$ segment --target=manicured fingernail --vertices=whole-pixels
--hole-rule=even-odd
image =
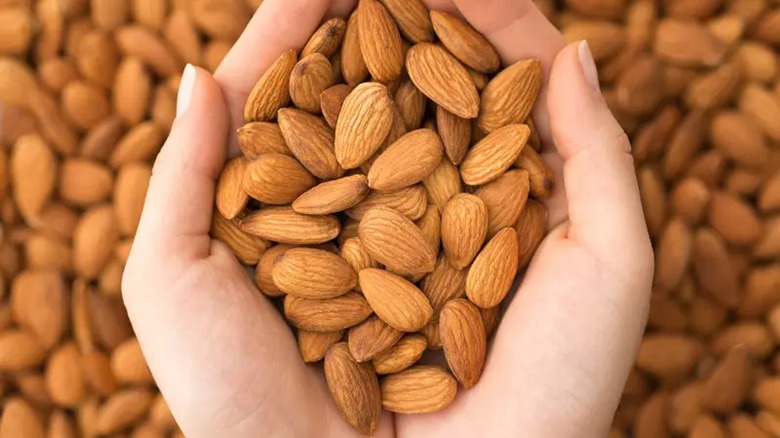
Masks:
[[[197,74],[195,69],[191,64],[187,64],[183,72],[179,88],[177,99],[177,103],[176,116],[179,117],[183,115],[187,110],[190,104],[195,84],[196,74]]]
[[[582,40],[579,44],[578,49],[578,57],[586,82],[595,90],[600,92],[600,88],[597,67],[591,51],[586,40]]]

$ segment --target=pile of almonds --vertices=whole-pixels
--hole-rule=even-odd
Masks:
[[[0,221],[0,437],[112,436],[146,438],[181,436],[164,401],[154,387],[119,298],[120,278],[137,221],[152,162],[175,115],[175,95],[185,61],[213,70],[249,20],[260,0],[0,0]],[[706,437],[759,438],[780,436],[780,139],[780,4],[779,0],[538,0],[537,4],[571,41],[587,39],[598,61],[605,97],[632,139],[649,227],[657,250],[657,276],[647,332],[609,437]],[[406,335],[398,345],[414,350],[430,340],[424,336]],[[391,95],[395,103],[411,99],[410,84],[404,80]],[[267,291],[275,285],[267,262],[259,289]],[[334,357],[353,357],[348,342],[334,351]],[[347,240],[317,247],[343,253]],[[544,213],[537,202],[529,199],[523,211]],[[292,104],[300,109],[316,111],[312,103],[295,99]],[[422,122],[424,127],[436,126],[444,148],[447,144],[438,123]],[[381,0],[387,8],[412,1]],[[259,262],[261,254],[250,254],[247,263]],[[487,334],[495,323],[486,319]]]
[[[371,435],[378,425],[382,408],[397,413],[429,413],[445,408],[455,398],[458,380],[466,389],[477,384],[485,362],[487,339],[498,323],[499,306],[509,292],[519,267],[527,264],[547,230],[544,206],[528,197],[548,197],[553,184],[551,170],[540,157],[529,119],[543,79],[539,60],[522,60],[502,70],[497,50],[467,23],[442,11],[428,11],[420,2],[361,0],[349,19],[332,18],[321,25],[298,56],[294,50],[281,55],[261,77],[247,101],[244,113],[246,124],[237,131],[243,155],[228,161],[218,181],[213,235],[229,245],[244,263],[256,266],[256,285],[266,296],[283,298],[284,316],[296,330],[302,359],[309,363],[324,359],[325,376],[332,395],[347,421],[361,433]],[[450,371],[434,365],[415,365],[426,350],[443,350]]]

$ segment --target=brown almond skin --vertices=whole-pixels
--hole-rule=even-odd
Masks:
[[[266,204],[273,205],[282,205],[291,203],[299,196],[311,188],[316,184],[316,180],[295,158],[281,154],[265,154],[247,165],[243,187],[248,195]]]
[[[392,192],[387,192],[371,191],[368,196],[352,208],[346,210],[346,214],[351,218],[357,220],[361,220],[370,209],[377,207],[384,207],[391,208],[397,211],[412,220],[417,220],[423,216],[427,208],[426,190],[422,185],[418,184]]]
[[[426,110],[427,99],[414,85],[409,79],[401,82],[394,96],[395,103],[407,131],[411,131],[421,129]]]
[[[242,152],[248,159],[253,160],[264,154],[271,153],[276,153],[293,155],[286,144],[283,136],[278,124],[267,122],[251,122],[246,124],[237,130],[237,138],[239,146]]]
[[[444,46],[457,58],[467,66],[481,73],[492,73],[498,70],[502,64],[496,49],[477,31],[468,23],[442,11],[431,11],[430,15],[434,30]]]
[[[295,247],[295,246],[287,244],[277,244],[267,249],[259,258],[255,271],[255,283],[260,291],[264,294],[271,297],[277,297],[284,296],[285,292],[281,291],[274,283],[272,273],[275,260],[286,251]]]
[[[350,351],[355,359],[359,362],[363,362],[368,361],[378,354],[390,348],[403,336],[403,332],[395,329],[384,322],[378,316],[372,316],[367,320],[349,330],[348,343]]]
[[[520,156],[525,147],[530,135],[530,130],[527,125],[520,124],[506,126],[492,132],[470,149],[460,166],[462,178],[466,184],[475,186],[486,184],[500,177]]]
[[[244,191],[243,182],[249,162],[244,156],[231,159],[225,165],[217,181],[216,190],[216,204],[218,212],[227,219],[234,219],[244,208],[249,199],[249,195]]]
[[[445,158],[441,160],[438,167],[423,181],[430,202],[434,203],[441,211],[450,198],[462,192],[463,190],[461,178],[458,169],[450,160]]]
[[[295,50],[289,50],[281,55],[265,72],[255,86],[249,96],[244,111],[244,117],[247,122],[254,121],[269,121],[275,117],[277,111],[288,103],[290,98],[289,87],[290,76],[297,62],[297,54]]]
[[[323,91],[320,96],[321,111],[327,123],[331,128],[335,129],[344,101],[353,88],[346,84],[337,84]]]
[[[457,394],[457,381],[444,369],[436,366],[420,365],[405,370],[383,379],[381,388],[383,397],[382,404],[385,410],[392,412],[404,414],[421,414],[439,411],[450,405]]]
[[[546,198],[550,196],[554,185],[554,174],[552,169],[536,151],[531,147],[524,147],[516,163],[516,166],[529,172],[530,194],[537,198]]]
[[[548,213],[544,205],[537,201],[530,199],[527,203],[520,217],[515,226],[518,237],[519,268],[524,268],[529,264],[538,247],[546,235],[547,231]]]
[[[411,275],[430,272],[434,269],[436,254],[418,227],[410,220],[395,210],[385,207],[375,207],[367,212],[360,223],[358,232],[362,243],[373,259],[398,273]]]
[[[543,74],[540,61],[535,59],[521,60],[497,74],[488,84],[482,93],[481,97],[480,112],[478,122],[483,131],[488,133],[505,126],[513,124],[524,123],[530,115],[536,101],[541,86]]]
[[[419,129],[406,134],[391,145],[381,154],[373,164],[368,174],[368,184],[372,189],[382,191],[392,191],[413,185],[424,180],[434,171],[441,161],[443,154],[443,148],[440,138],[434,131],[427,129]]]
[[[335,154],[340,165],[346,169],[357,168],[367,160],[381,147],[393,124],[393,118],[394,104],[386,87],[382,84],[369,82],[358,85],[347,97],[344,102],[337,122],[335,136]]]
[[[357,275],[350,265],[341,257],[324,250],[309,248],[295,248],[286,251],[275,259],[272,271],[273,282],[280,290],[290,295],[308,299],[330,299],[344,294],[353,289],[357,282]]]
[[[471,139],[471,124],[469,120],[458,116],[448,111],[441,106],[437,106],[436,111],[436,120],[437,130],[442,140],[447,157],[456,165],[460,165],[468,150]]]
[[[398,373],[411,366],[421,358],[427,347],[427,342],[425,336],[418,334],[409,334],[400,339],[394,346],[382,352],[375,355],[372,361],[376,372],[381,375]]]
[[[291,73],[289,86],[291,99],[295,106],[306,111],[313,113],[318,113],[321,107],[320,96],[322,92],[333,85],[332,69],[330,61],[323,55],[319,53],[313,53],[303,57],[295,66]]]
[[[488,238],[492,237],[501,229],[515,225],[520,217],[528,199],[530,188],[530,182],[528,172],[522,169],[508,171],[497,179],[481,187],[476,191],[476,195],[481,198],[487,207],[489,220],[488,225]]]
[[[407,68],[410,78],[418,89],[430,99],[457,116],[468,119],[476,118],[479,113],[479,96],[474,82],[466,69],[445,49],[431,43],[421,43],[412,47],[407,53]],[[430,72],[440,72],[435,77],[431,76]],[[441,82],[441,77],[449,78],[446,82]]]
[[[435,252],[439,253],[441,238],[441,216],[437,207],[430,203],[427,209],[425,215],[416,222],[416,224],[428,241]]]
[[[430,304],[424,294],[413,284],[401,277],[381,269],[370,268],[362,270],[359,274],[359,279],[362,291],[375,313],[387,324],[400,331],[413,332],[418,331],[430,321],[433,312]]]
[[[322,118],[316,116],[297,109],[285,108],[278,111],[278,120],[282,135],[290,151],[310,173],[320,179],[327,180],[338,178],[343,175],[344,169],[339,165],[334,152],[334,133]]]
[[[337,17],[329,20],[322,24],[318,30],[311,37],[301,53],[301,59],[311,54],[316,53],[322,54],[324,57],[329,58],[335,54],[340,46],[346,30],[346,21],[342,18]]]
[[[289,207],[266,207],[243,218],[240,223],[241,228],[248,233],[274,242],[304,245],[323,243],[334,239],[340,233],[340,224],[337,218],[330,216],[307,216],[296,213]]]
[[[225,243],[242,263],[246,265],[253,265],[257,263],[264,252],[271,244],[264,240],[246,233],[240,227],[237,220],[231,220],[224,218],[220,213],[214,213],[212,217],[212,224],[210,234],[215,238]]]
[[[362,322],[373,312],[371,308],[363,296],[355,292],[351,292],[344,295],[327,300],[312,300],[286,295],[284,302],[284,315],[292,324],[301,329],[310,331],[327,332],[346,329]]]
[[[382,409],[382,396],[378,380],[371,363],[358,363],[352,356],[346,343],[342,342],[332,346],[325,357],[324,370],[327,383],[336,404],[340,409],[347,422],[364,435],[372,435],[378,426]]]
[[[341,69],[342,75],[346,83],[353,87],[363,82],[368,77],[369,73],[360,47],[359,28],[359,16],[358,11],[354,11],[349,18],[346,29],[341,48]]]
[[[508,294],[516,275],[518,267],[518,253],[517,234],[513,227],[507,227],[498,232],[485,246],[470,267],[466,281],[466,293],[470,301],[484,309],[488,309],[498,306]]]
[[[420,0],[381,0],[382,3],[393,17],[401,33],[410,41],[414,43],[427,42],[432,41],[434,36],[431,22],[427,8]]]
[[[303,360],[307,363],[312,363],[323,359],[328,350],[342,339],[344,334],[344,330],[340,330],[329,332],[315,332],[303,330],[298,330],[298,346]]]
[[[484,367],[486,352],[486,334],[481,314],[478,308],[467,300],[463,299],[459,299],[448,302],[444,307],[439,318],[440,335],[447,362],[456,377],[466,389],[473,387],[478,381]]]
[[[302,214],[317,215],[331,214],[346,210],[356,205],[366,197],[369,193],[368,181],[366,176],[358,174],[322,183],[316,186],[299,196],[292,204],[292,208],[297,212]]]
[[[462,269],[468,266],[476,256],[483,244],[487,235],[488,223],[488,211],[483,201],[475,195],[463,193],[452,197],[445,206],[442,215],[442,245],[448,260],[456,269]]]
[[[372,77],[381,82],[388,83],[393,81],[400,76],[404,65],[402,42],[399,31],[390,13],[377,0],[359,0],[357,10],[359,18],[358,24],[360,48],[367,67]]]
[[[434,314],[438,315],[445,304],[451,300],[464,297],[466,293],[466,281],[468,270],[464,269],[459,270],[454,268],[444,255],[440,255],[435,268],[421,283],[421,289],[429,300],[434,310]]]

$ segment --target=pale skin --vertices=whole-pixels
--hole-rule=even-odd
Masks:
[[[469,391],[461,390],[452,405],[439,413],[412,416],[383,414],[376,436],[425,437],[477,436],[602,437],[608,429],[641,337],[647,315],[653,267],[653,257],[641,207],[628,140],[594,85],[595,73],[586,44],[569,44],[528,0],[425,0],[428,7],[460,14],[491,41],[507,64],[530,56],[542,59],[547,82],[534,115],[557,177],[555,194],[545,202],[550,212],[550,234],[543,242],[497,331],[481,381]],[[289,48],[300,49],[325,16],[343,15],[354,6],[350,0],[266,0],[214,76],[196,68],[184,77],[176,121],[155,166],[140,225],[123,280],[124,301],[151,370],[180,427],[188,437],[323,436],[356,436],[331,400],[321,369],[301,362],[294,336],[278,313],[262,295],[224,244],[209,238],[215,182],[226,157],[237,153],[231,133],[242,123],[243,104],[256,81],[277,56]]]

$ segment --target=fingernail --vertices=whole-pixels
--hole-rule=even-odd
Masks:
[[[586,40],[582,40],[579,44],[578,49],[578,57],[586,82],[595,90],[600,92],[600,87],[597,68],[592,53]]]
[[[190,104],[195,84],[196,74],[197,74],[195,69],[191,64],[187,64],[183,72],[178,91],[177,102],[176,117],[182,116],[187,110]]]

